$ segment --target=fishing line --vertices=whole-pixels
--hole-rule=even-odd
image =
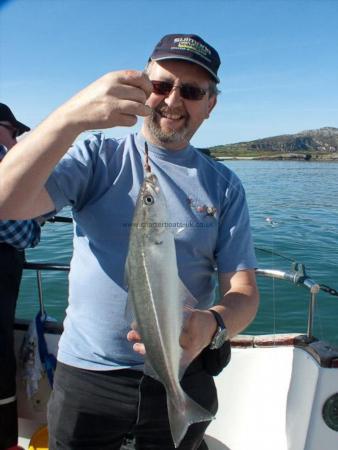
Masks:
[[[260,247],[255,246],[255,250],[258,251],[264,252],[270,254],[272,254],[286,260],[294,263],[298,261],[294,259],[286,256],[271,250]],[[319,284],[320,289],[324,292],[330,295],[338,297],[338,292],[336,289],[329,286],[325,284]]]
[[[273,323],[273,335],[276,336],[276,295],[275,278],[272,278],[272,303]],[[274,243],[274,229],[271,234],[272,238],[271,242],[272,244],[272,249],[271,253],[272,259],[272,266],[273,268],[275,263],[274,256],[275,258]]]
[[[204,159],[207,164],[214,169],[214,171],[218,173],[218,175],[226,181],[231,188],[239,190],[238,189],[238,182],[236,185],[229,180],[222,171],[218,169],[214,159],[212,159],[204,154],[200,151],[193,147],[195,151],[200,157]],[[225,167],[229,170],[234,174],[235,173],[225,165],[224,167]]]
[[[212,160],[207,156],[196,149],[195,150],[200,157],[204,159],[206,163],[214,169],[218,174],[222,178],[228,183],[231,188],[238,190],[238,186],[230,182],[222,171],[218,169],[216,164],[214,160]],[[272,293],[273,291],[272,300],[272,305],[273,325],[273,334],[276,335],[276,296],[275,279],[273,278],[271,279],[272,287]],[[275,262],[273,257],[278,254],[274,250],[274,232],[272,232],[272,250],[269,252],[272,257],[272,268]]]
[[[292,258],[286,256],[276,252],[272,250],[259,247],[255,246],[255,250],[256,250],[267,253],[272,254],[281,258],[287,260],[291,262],[296,262],[296,260]]]
[[[319,294],[316,299],[314,316],[316,319],[317,324],[318,322],[319,334],[320,332],[319,336],[323,336],[324,338],[323,324],[320,309]]]

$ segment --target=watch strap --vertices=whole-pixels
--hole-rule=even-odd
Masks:
[[[226,328],[226,327],[223,320],[222,316],[216,311],[212,309],[209,309],[209,310],[214,316],[218,326],[222,329]]]

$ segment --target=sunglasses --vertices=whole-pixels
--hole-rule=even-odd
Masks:
[[[173,89],[178,88],[180,92],[181,97],[187,100],[195,100],[193,101],[201,100],[204,96],[208,90],[192,85],[188,84],[183,84],[179,86],[175,86],[172,82],[161,81],[157,81],[151,80],[153,88],[153,92],[158,95],[169,96]]]
[[[0,123],[0,126],[5,128],[11,132],[12,132],[12,138],[14,139],[18,137],[19,135],[19,130],[11,125]]]

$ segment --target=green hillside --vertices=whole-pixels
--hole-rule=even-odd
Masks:
[[[308,160],[313,159],[338,159],[338,128],[330,127],[325,127],[315,130],[309,130],[290,135],[282,135],[249,141],[216,146],[209,149],[212,156],[218,158],[229,158],[233,157],[238,158],[277,159],[304,159]]]

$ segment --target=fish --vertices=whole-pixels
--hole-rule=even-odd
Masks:
[[[183,350],[179,343],[184,317],[196,301],[180,279],[177,266],[175,243],[175,238],[168,221],[166,200],[156,175],[152,172],[146,159],[144,179],[140,189],[135,208],[129,240],[129,246],[126,264],[126,280],[128,288],[128,304],[133,312],[133,316],[137,324],[137,329],[145,346],[145,373],[160,381],[165,387],[170,428],[175,448],[179,446],[187,431],[189,425],[199,422],[211,421],[215,416],[192,399],[185,393],[180,384],[180,379],[189,361],[184,359]]]

